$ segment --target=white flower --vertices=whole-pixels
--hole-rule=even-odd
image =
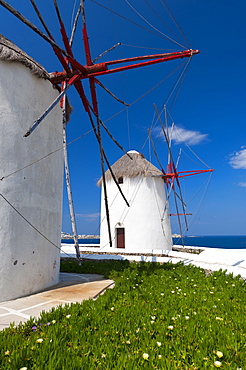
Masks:
[[[126,344],[130,344],[131,343],[129,339],[128,341],[127,339]]]
[[[27,367],[23,367],[21,368],[19,369],[21,370],[27,370]]]
[[[156,319],[156,316],[151,316],[151,319],[154,320]]]
[[[114,311],[114,307],[111,307],[111,311]]]
[[[107,357],[105,356],[107,355],[103,353],[101,356],[103,358]]]
[[[56,320],[54,320],[50,321],[54,324],[56,323]]]
[[[161,342],[158,342],[157,340],[157,346],[160,347],[161,346]]]
[[[161,359],[162,357],[162,355],[158,355],[158,359]]]
[[[69,314],[65,316],[67,317],[65,318],[70,318],[72,316]]]
[[[189,318],[189,316],[185,316],[185,319],[188,320]]]
[[[137,328],[136,331],[137,334],[140,330],[140,328]]]
[[[169,325],[168,328],[169,330],[173,330],[174,327],[171,325]]]
[[[216,367],[221,367],[222,363],[219,361],[215,361],[214,364]]]
[[[156,322],[153,320],[149,322],[152,324]]]
[[[40,338],[35,341],[38,343],[42,343],[44,341],[42,340],[44,339]]]
[[[176,292],[172,290],[171,293],[175,293]]]
[[[216,354],[219,358],[223,357],[223,353],[221,351],[217,351]]]
[[[164,293],[161,293],[161,296],[164,296]]]
[[[149,354],[145,353],[143,353],[143,359],[147,360],[149,358]]]

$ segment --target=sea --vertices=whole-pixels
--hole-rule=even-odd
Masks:
[[[246,249],[246,235],[238,235],[234,236],[232,235],[228,236],[222,235],[224,236],[187,236],[183,237],[185,247],[186,246],[190,246],[207,247],[211,248],[232,249]],[[173,238],[173,243],[176,244],[182,245],[182,241],[181,238]]]
[[[232,249],[246,249],[246,235],[238,235],[234,236],[232,235],[228,236],[222,235],[224,236],[187,236],[183,237],[185,247],[186,246],[193,246],[213,248]],[[100,244],[100,239],[79,239],[79,244]],[[173,238],[174,245],[182,245],[182,241],[181,238]],[[62,239],[61,242],[64,243],[72,244],[74,243],[73,239]]]

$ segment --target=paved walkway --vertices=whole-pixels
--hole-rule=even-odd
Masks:
[[[106,289],[113,286],[114,282],[108,279],[104,279],[101,275],[91,274],[80,274],[60,273],[60,283],[56,286],[39,293],[9,301],[4,302],[0,302],[0,330],[9,327],[10,323],[14,322],[16,326],[21,322],[25,322],[31,318],[29,317],[38,317],[43,310],[48,311],[57,306],[71,303],[80,302],[86,299],[93,298],[95,299],[98,295],[102,294]]]

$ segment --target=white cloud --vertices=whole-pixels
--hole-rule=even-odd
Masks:
[[[246,182],[242,182],[238,183],[238,186],[242,187],[246,187]]]
[[[173,129],[169,128],[169,134],[171,133],[172,140],[175,144],[179,144],[183,142],[191,146],[200,144],[203,141],[207,139],[208,135],[209,134],[202,134],[201,132],[197,131],[187,130],[181,127],[175,126],[176,127],[172,130]],[[162,131],[163,130],[159,128],[157,129],[156,130],[157,136],[162,137],[164,136]]]
[[[246,150],[243,146],[241,150],[230,155],[229,164],[235,169],[246,169]]]
[[[93,213],[91,214],[76,214],[76,217],[82,218],[87,221],[92,222],[98,219],[100,215],[100,213]]]

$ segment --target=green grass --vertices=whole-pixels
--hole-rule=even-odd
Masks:
[[[39,321],[31,320],[22,326],[7,329],[0,333],[0,369],[19,369],[23,368],[41,370],[115,369],[119,370],[156,369],[172,370],[177,369],[214,369],[218,367],[222,369],[246,369],[246,325],[245,314],[246,310],[245,283],[239,276],[235,278],[220,271],[207,276],[204,270],[190,266],[152,263],[104,262],[85,262],[80,268],[72,261],[62,262],[61,271],[99,273],[116,280],[115,289],[110,289],[95,301],[91,300],[43,313]]]

